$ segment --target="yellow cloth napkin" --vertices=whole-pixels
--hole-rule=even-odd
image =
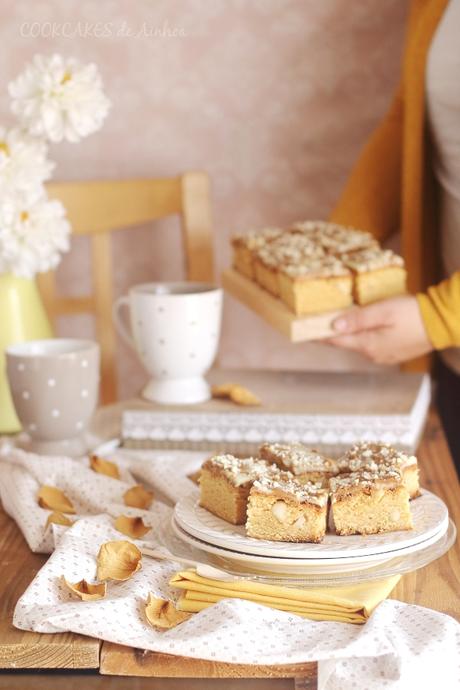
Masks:
[[[389,595],[400,579],[399,575],[378,581],[331,588],[294,588],[267,584],[246,580],[236,580],[229,583],[202,577],[193,568],[175,574],[170,581],[170,586],[183,590],[177,605],[178,611],[197,612],[227,598],[235,598],[248,600],[277,609],[290,612],[309,619],[322,621],[328,620],[358,624],[364,624],[376,606]]]

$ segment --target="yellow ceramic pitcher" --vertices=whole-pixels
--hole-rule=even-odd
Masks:
[[[44,339],[52,337],[52,330],[43,305],[35,280],[19,277],[7,273],[0,275],[0,433],[12,433],[20,430],[20,424],[15,411],[11,397],[6,374],[5,350],[10,344],[37,339]]]

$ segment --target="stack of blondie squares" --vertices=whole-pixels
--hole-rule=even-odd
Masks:
[[[362,305],[406,292],[406,273],[403,259],[389,249],[383,249],[370,233],[323,221],[306,221],[297,223],[285,229],[271,227],[232,236],[233,264],[236,270],[262,287],[272,295],[281,299],[291,311],[300,316],[340,309],[350,306],[353,302]]]
[[[299,443],[285,444],[262,444],[256,458],[238,458],[228,454],[212,457],[203,464],[200,479],[200,505],[219,517],[235,525],[246,525],[247,535],[257,539],[294,542],[321,542],[328,529],[338,535],[371,534],[409,529],[413,527],[410,502],[420,494],[417,459],[386,444],[363,442],[355,445],[337,460],[325,457],[320,453]]]

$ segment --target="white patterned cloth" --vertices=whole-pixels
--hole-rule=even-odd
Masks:
[[[61,575],[72,581],[95,579],[97,553],[102,542],[123,538],[113,527],[113,515],[129,511],[122,503],[121,495],[136,477],[171,497],[189,489],[187,474],[195,470],[203,458],[203,454],[174,451],[119,452],[111,456],[122,469],[122,482],[95,474],[84,459],[42,458],[17,451],[1,455],[0,490],[7,509],[17,521],[29,541],[44,550],[56,545],[53,553],[17,603],[13,624],[20,629],[48,632],[70,631],[148,650],[216,661],[253,664],[276,664],[318,661],[318,687],[322,690],[383,689],[400,690],[434,688],[442,678],[443,690],[456,690],[460,685],[460,625],[450,617],[428,609],[388,600],[380,604],[363,627],[341,623],[309,621],[294,615],[242,600],[224,600],[196,614],[172,630],[153,629],[146,621],[144,609],[149,592],[164,598],[175,599],[178,593],[167,584],[178,568],[178,564],[157,561],[144,557],[142,569],[126,582],[110,582],[106,599],[86,602],[76,600],[62,584]],[[82,517],[68,529],[53,524],[47,537],[43,533],[46,512],[36,506],[36,490],[45,481],[63,489],[80,511],[100,513]],[[129,509],[134,514],[140,514],[153,530],[144,539],[152,545],[157,545],[155,526],[170,520],[172,508],[155,500],[149,511]]]
[[[0,496],[6,512],[14,518],[21,530],[31,550],[35,552],[50,553],[54,546],[51,528],[45,529],[46,521],[51,511],[41,508],[37,502],[37,492],[42,484],[55,486],[62,490],[74,505],[78,516],[103,513],[113,515],[138,513],[124,506],[123,495],[130,487],[139,482],[149,485],[173,503],[188,493],[194,485],[187,476],[198,469],[206,456],[204,452],[174,451],[135,451],[115,450],[106,458],[115,461],[120,471],[120,480],[90,470],[88,457],[75,459],[52,456],[40,456],[17,449],[5,443],[0,450]]]

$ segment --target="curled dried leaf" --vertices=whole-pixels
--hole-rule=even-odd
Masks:
[[[186,612],[178,611],[172,601],[170,601],[155,597],[151,592],[150,594],[145,609],[145,613],[148,621],[152,626],[165,629],[169,629],[174,627],[191,617],[193,614]]]
[[[246,406],[253,406],[260,405],[261,403],[260,399],[256,396],[248,389],[238,384],[226,383],[224,384],[212,386],[211,390],[213,398],[225,398],[230,400],[239,405]]]
[[[124,502],[126,506],[144,509],[148,509],[153,501],[154,495],[153,493],[147,490],[141,485],[135,485],[126,491],[123,496]]]
[[[237,384],[229,383],[214,385],[211,388],[211,394],[213,398],[230,398],[231,389]]]
[[[123,514],[116,518],[114,524],[115,528],[120,532],[134,539],[141,539],[152,528],[144,523],[142,517],[130,517]]]
[[[75,583],[71,583],[62,575],[62,579],[64,583],[71,592],[82,600],[87,601],[105,598],[107,586],[105,582],[92,584],[83,579]]]
[[[240,385],[236,385],[232,387],[230,394],[230,399],[234,402],[239,405],[246,406],[257,406],[261,404],[260,399],[256,396],[248,389]]]
[[[97,558],[97,579],[104,581],[110,579],[120,581],[127,580],[141,568],[141,562],[142,556],[141,552],[133,543],[124,540],[107,542],[101,545]]]
[[[103,474],[107,476],[111,477],[115,479],[120,479],[120,473],[117,465],[113,462],[102,458],[94,454],[90,456],[90,468],[97,473]]]
[[[62,512],[54,511],[48,516],[45,526],[45,530],[51,524],[63,525],[64,526],[69,526],[73,524],[73,521],[66,517]]]
[[[58,488],[46,485],[40,487],[38,494],[38,503],[40,507],[53,510],[62,513],[69,513],[73,514],[76,512],[72,503],[62,491]]]

